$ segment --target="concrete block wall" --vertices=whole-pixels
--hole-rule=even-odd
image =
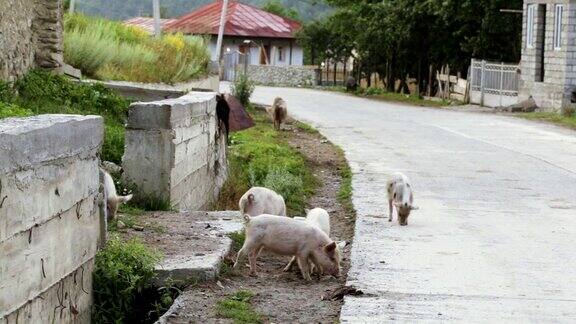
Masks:
[[[535,99],[538,106],[544,110],[555,111],[570,104],[571,93],[576,87],[576,0],[524,0],[524,8],[521,70],[521,76],[519,94],[519,99],[524,100],[531,96]],[[554,48],[555,8],[555,4],[564,4],[563,14],[562,45],[559,49]],[[533,48],[527,47],[527,7],[530,3],[536,5],[535,34],[535,43]],[[540,83],[540,75],[542,54],[544,57],[544,80]],[[541,51],[542,43],[538,40],[544,32],[544,52]],[[547,6],[544,12],[540,11],[542,7],[543,3]]]
[[[153,102],[133,103],[130,108],[126,136],[125,153],[123,158],[124,180],[135,185],[137,192],[134,199],[147,199],[152,198],[170,202],[171,206],[178,209],[194,211],[206,207],[217,195],[227,176],[226,143],[225,133],[220,129],[216,113],[216,104],[215,93],[199,92],[192,92],[179,98]]]
[[[310,86],[316,84],[316,73],[313,68],[302,66],[284,66],[262,65],[248,65],[246,71],[248,78],[258,84],[281,86]],[[239,71],[237,72],[241,73],[244,71]]]
[[[97,198],[99,189],[98,154],[101,148],[103,136],[103,120],[98,116],[42,115],[28,118],[13,118],[0,120],[0,214],[0,323],[70,323],[75,322],[86,323],[90,322],[92,268],[100,231],[100,221]]]
[[[63,64],[63,50],[62,15],[63,9],[61,0],[1,0],[0,5],[0,80],[6,80],[11,81],[25,74],[30,68],[39,67],[50,69],[60,69]]]

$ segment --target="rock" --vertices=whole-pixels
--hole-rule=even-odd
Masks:
[[[136,231],[144,231],[144,227],[137,225],[135,225],[131,228],[134,229]]]
[[[126,227],[125,223],[120,220],[118,220],[117,223],[117,227],[118,229],[122,229],[126,228]]]

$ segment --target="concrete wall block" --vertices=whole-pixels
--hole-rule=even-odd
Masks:
[[[92,196],[97,192],[99,187],[98,174],[98,159],[95,157],[89,160],[65,160],[31,169],[26,169],[6,174],[0,174],[1,191],[0,196],[6,197],[0,209],[0,242],[17,233],[27,230],[33,226],[41,224],[54,217],[59,213],[74,207],[76,203]]]
[[[205,146],[204,148],[198,149],[195,153],[188,156],[178,164],[175,165],[172,171],[171,176],[171,186],[175,187],[189,175],[195,172],[202,167],[210,165],[210,161],[211,157],[208,150],[211,148]]]
[[[122,162],[124,170],[123,176],[125,181],[137,185],[140,192],[147,195],[152,195],[158,198],[165,199],[169,199],[168,192],[170,185],[170,170],[173,164],[173,131],[169,130],[144,130],[126,129],[125,153]]]
[[[99,218],[97,211],[95,198],[94,196],[79,203],[77,208],[73,207],[47,222],[28,231],[19,233],[0,244],[0,272],[0,311],[9,314],[57,283],[95,256],[97,248],[96,243],[99,236]]]
[[[201,151],[206,151],[209,146],[209,138],[206,134],[202,134],[185,142],[180,143],[175,145],[174,158],[174,166],[179,164],[183,161],[186,161],[190,157],[196,154]]]
[[[208,203],[207,197],[212,197],[215,190],[223,184],[222,175],[227,176],[225,159],[226,143],[222,141],[215,141],[218,130],[215,93],[200,92],[188,94],[179,98],[147,103],[133,104],[130,109],[129,126],[126,135],[126,147],[123,162],[126,180],[135,184],[140,192],[153,195],[162,199],[170,200],[171,205],[177,208],[200,208]],[[197,190],[208,190],[209,193],[188,194],[195,188],[203,188]],[[220,167],[214,168],[216,156],[218,159]],[[197,183],[189,182],[193,177]],[[219,155],[223,152],[223,158]]]
[[[31,168],[49,161],[75,156],[82,158],[96,156],[101,147],[103,134],[103,119],[99,116],[57,115],[40,115],[32,117],[4,119],[0,121],[0,149],[3,153],[0,157],[0,173],[6,173],[14,170]]]
[[[0,314],[0,323],[90,323],[92,300],[92,275],[94,264],[94,259],[90,259],[63,279],[18,309],[3,317]]]

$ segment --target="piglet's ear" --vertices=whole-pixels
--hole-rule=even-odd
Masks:
[[[333,252],[336,248],[337,247],[336,242],[331,242],[331,243],[325,246],[324,249],[327,252]]]

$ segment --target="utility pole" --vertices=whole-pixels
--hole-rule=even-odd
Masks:
[[[70,0],[69,7],[69,13],[72,14],[74,13],[75,9],[75,0]]]
[[[160,5],[159,0],[153,0],[153,7],[154,27],[154,34],[158,39],[161,35],[161,31],[160,12]]]
[[[221,54],[222,44],[224,29],[226,22],[226,17],[228,4],[228,0],[223,0],[222,3],[223,1],[221,12],[220,22],[217,41],[216,50],[216,61],[217,61],[219,66],[220,66],[220,62]]]

